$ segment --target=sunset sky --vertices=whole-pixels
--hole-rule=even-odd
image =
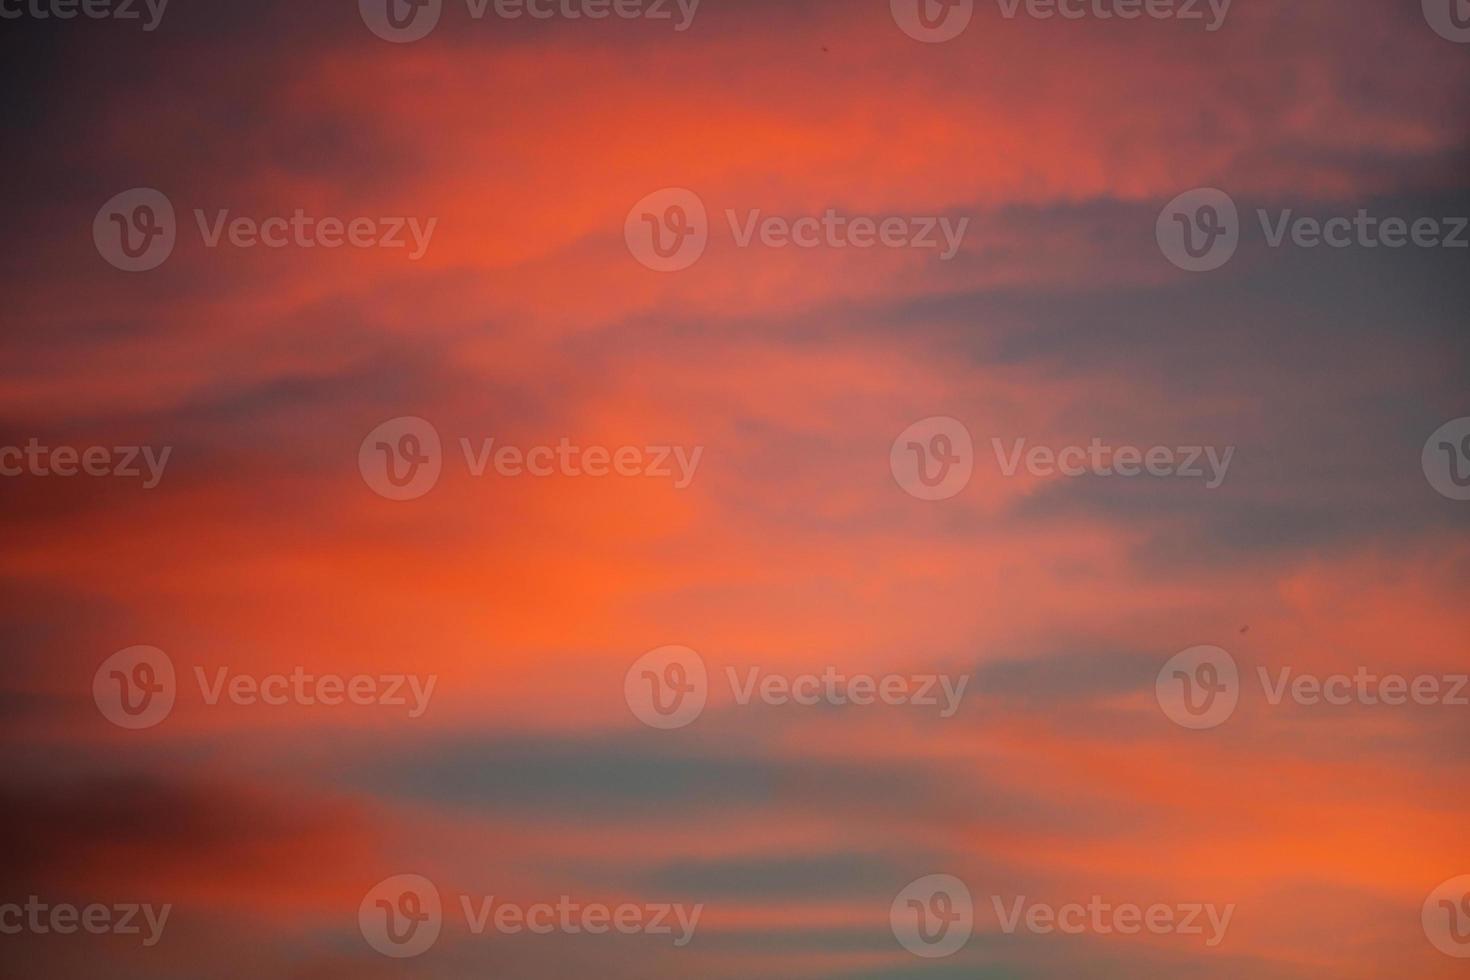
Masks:
[[[1470,870],[1470,705],[1272,702],[1259,674],[1454,676],[1469,673],[1470,502],[1436,491],[1437,429],[1470,415],[1470,247],[1271,244],[1274,222],[1368,215],[1451,228],[1470,211],[1470,45],[1442,35],[1418,0],[1234,0],[1222,21],[1162,18],[1040,17],[982,0],[957,37],[924,42],[905,32],[903,0],[706,0],[662,18],[508,18],[452,0],[420,40],[378,37],[371,1],[172,0],[157,19],[37,17],[52,0],[3,0],[5,262],[0,267],[0,447],[137,447],[138,476],[64,476],[0,451],[0,569],[5,665],[0,681],[0,903],[171,905],[161,937],[0,931],[0,978],[574,978],[1452,978],[1468,970],[1427,936],[1430,893]],[[703,906],[694,935],[473,933],[459,900]],[[1234,906],[1225,936],[1006,930],[994,903],[1088,904]],[[1232,454],[1220,480],[1005,470],[1018,439],[1028,447],[1199,447]],[[740,702],[749,674],[968,678],[958,705]],[[402,874],[431,880],[444,900],[443,932],[421,956],[381,956],[358,914],[378,883]],[[947,957],[907,950],[889,913],[909,883],[936,873],[960,879],[973,897],[973,936]],[[1239,707],[1214,728],[1176,725],[1156,686],[1170,657],[1207,644],[1239,664]],[[1199,187],[1222,190],[1238,209],[1236,252],[1208,272],[1178,268],[1161,239],[1171,201]],[[693,650],[708,669],[707,704],[689,724],[662,729],[639,719],[640,657],[672,645]],[[828,213],[931,226],[938,247],[774,246],[742,229]],[[241,703],[227,684],[292,674],[401,678],[406,704]],[[135,730],[109,719],[110,657],[140,646],[161,650],[176,671],[166,716]],[[900,467],[912,426],[955,419],[972,441],[970,480],[943,499],[925,499]],[[642,475],[473,471],[487,440],[495,447],[634,447]],[[686,269],[650,269],[636,230],[669,219],[670,188],[703,205],[708,246]],[[136,188],[158,191],[174,211],[172,251],[152,269],[127,272],[107,229],[138,219]],[[229,228],[296,215],[400,228],[404,247],[312,246],[304,222],[273,248]],[[379,447],[423,446],[421,419],[441,441],[434,486],[406,500],[368,472]]]

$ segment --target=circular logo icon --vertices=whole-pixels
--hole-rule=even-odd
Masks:
[[[428,493],[438,482],[442,468],[442,451],[439,434],[432,424],[421,418],[409,416],[392,419],[376,427],[362,442],[359,452],[359,470],[365,482],[374,492],[387,499],[401,501],[416,499]]]
[[[437,940],[443,924],[442,904],[439,892],[432,882],[420,875],[400,874],[385,879],[373,887],[362,900],[358,914],[361,933],[370,946],[383,955],[395,958],[410,958],[426,952]]]
[[[1470,875],[1462,875],[1446,881],[1437,887],[1427,898],[1422,909],[1422,923],[1426,936],[1436,949],[1448,956],[1459,958],[1470,958]]]
[[[115,195],[101,207],[94,218],[93,239],[98,252],[108,263],[121,270],[129,272],[143,272],[157,268],[169,257],[176,243],[177,227],[173,206],[164,194],[152,188],[134,188]]]
[[[629,212],[625,222],[625,241],[630,252],[644,267],[661,272],[674,272],[689,268],[702,256],[708,243],[709,227],[706,209],[701,199],[691,191],[683,188],[667,188],[643,197]]]
[[[436,27],[442,12],[442,0],[359,0],[360,14],[367,27],[381,39],[395,43],[406,43],[419,40],[426,36]]]
[[[1156,221],[1156,239],[1163,254],[1172,264],[1185,271],[1200,272],[1218,269],[1231,259],[1239,243],[1240,225],[1236,205],[1228,194],[1216,188],[1200,188],[1180,194],[1165,206]]]
[[[916,498],[933,501],[951,498],[967,487],[973,474],[974,454],[972,438],[964,424],[954,418],[939,416],[924,419],[909,426],[894,441],[890,454],[891,472],[899,486]]]
[[[1443,38],[1458,43],[1470,43],[1470,0],[1421,0],[1425,17],[1432,29]]]
[[[1173,656],[1160,671],[1156,680],[1156,698],[1165,715],[1176,724],[1189,729],[1200,730],[1218,727],[1232,716],[1238,704],[1240,693],[1239,673],[1235,661],[1227,651],[1216,646],[1202,645],[1189,648]]]
[[[894,936],[905,949],[917,956],[925,958],[940,958],[952,955],[964,946],[972,934],[974,918],[973,901],[966,885],[955,876],[944,874],[931,874],[915,880],[898,893],[890,908],[890,923]]]
[[[707,669],[700,655],[688,647],[673,645],[659,648],[642,655],[629,669],[625,677],[624,691],[626,703],[637,718],[650,727],[667,730],[685,727],[697,719],[705,707],[708,691]]]
[[[974,0],[890,0],[890,7],[893,18],[899,27],[911,38],[926,43],[940,43],[954,39],[966,30],[973,16]]]
[[[98,709],[107,720],[122,728],[133,730],[145,729],[157,725],[169,715],[174,705],[177,691],[174,667],[169,657],[160,649],[150,646],[133,646],[117,652],[105,660],[93,676],[93,696]]]
[[[1432,487],[1443,496],[1459,501],[1470,500],[1470,417],[1462,417],[1446,423],[1434,432],[1425,443],[1421,460],[1424,473]]]

